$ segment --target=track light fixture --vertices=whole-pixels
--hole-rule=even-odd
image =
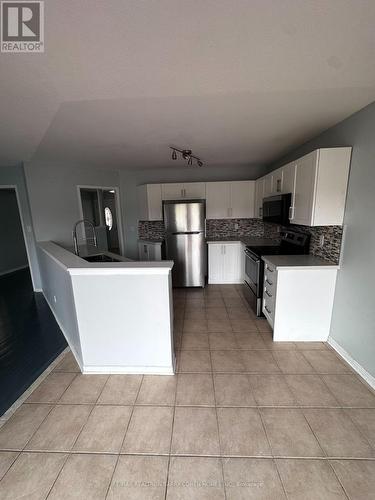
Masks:
[[[180,153],[181,157],[186,160],[188,165],[192,165],[193,163],[193,158],[196,162],[197,166],[202,167],[203,165],[203,161],[198,157],[192,154],[192,150],[188,149],[180,149],[175,147],[169,146],[172,151],[172,160],[176,160],[178,156],[177,157],[177,153]]]

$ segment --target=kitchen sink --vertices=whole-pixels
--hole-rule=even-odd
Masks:
[[[116,259],[104,254],[99,254],[95,255],[92,255],[84,257],[81,257],[88,262],[121,262],[121,260]]]

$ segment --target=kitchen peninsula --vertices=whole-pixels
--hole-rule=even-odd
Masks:
[[[38,253],[42,282],[42,290],[50,306],[83,373],[119,373],[174,374],[173,335],[173,317],[171,273],[173,262],[137,262],[107,253],[109,257],[117,257],[118,262],[89,262],[71,252],[52,242],[41,242],[38,246]]]

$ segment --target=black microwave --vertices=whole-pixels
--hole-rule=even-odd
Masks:
[[[289,218],[289,214],[291,205],[292,197],[291,193],[286,194],[282,194],[265,198],[263,200],[263,215],[262,217],[265,222],[275,223],[286,226],[290,223]]]

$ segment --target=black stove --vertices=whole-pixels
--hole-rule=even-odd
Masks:
[[[245,250],[246,261],[245,268],[245,272],[244,293],[247,300],[258,316],[262,316],[261,305],[263,292],[264,270],[264,264],[261,257],[267,255],[283,255],[308,254],[309,250],[310,235],[292,230],[284,230],[280,232],[281,239],[280,244],[266,245],[259,246],[253,245],[247,246]]]

